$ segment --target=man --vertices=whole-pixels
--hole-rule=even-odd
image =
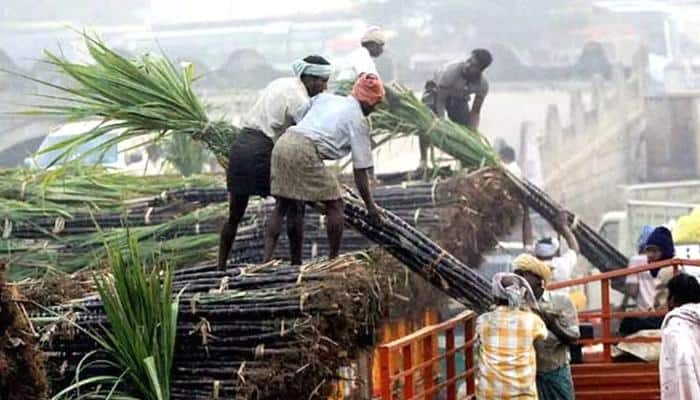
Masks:
[[[648,264],[671,259],[675,257],[675,249],[671,232],[666,228],[662,226],[654,229],[650,234],[644,245],[644,249]],[[663,320],[659,317],[650,316],[648,317],[627,317],[622,320],[619,330],[622,335],[629,335],[635,333],[641,330],[660,329]],[[644,289],[647,291],[652,291],[650,304],[652,309],[654,305],[654,292],[656,292],[657,280],[659,273],[659,269],[655,269],[639,275],[649,274],[643,278],[651,287]]]
[[[374,26],[367,29],[360,42],[361,46],[349,54],[344,61],[335,80],[336,82],[349,81],[354,82],[360,74],[373,74],[379,76],[374,60],[382,54],[384,50],[385,40],[385,33],[380,27]]]
[[[668,283],[668,306],[671,311],[666,316],[662,325],[662,340],[660,358],[660,373],[661,395],[662,400],[700,400],[700,284],[696,277],[682,273],[672,278]]]
[[[430,107],[439,118],[444,117],[446,112],[451,121],[467,126],[472,129],[478,129],[481,108],[489,89],[488,83],[482,72],[492,64],[492,57],[489,51],[484,49],[476,49],[471,52],[471,56],[465,61],[457,61],[449,63],[436,73],[435,78],[426,82],[423,97],[424,103]],[[420,147],[421,166],[425,167],[427,160],[427,153],[429,142],[421,138],[419,143]]]
[[[293,65],[294,77],[280,78],[270,83],[264,90],[243,121],[243,128],[232,146],[227,171],[227,187],[229,194],[229,216],[221,231],[218,262],[219,268],[224,269],[240,223],[247,207],[251,195],[268,196],[270,191],[270,159],[274,143],[283,132],[301,118],[300,112],[308,103],[310,98],[324,91],[332,71],[330,63],[322,57],[313,55],[297,61]],[[290,212],[291,218],[303,219],[303,205],[293,204]],[[290,242],[298,241],[301,233],[290,229]],[[301,255],[292,254],[292,262],[301,263]]]
[[[549,292],[545,290],[545,284],[552,278],[552,273],[548,266],[538,259],[528,254],[522,254],[514,260],[514,272],[525,279],[532,289],[535,297],[538,301],[539,314],[547,326],[548,332],[547,338],[535,342],[537,361],[537,375],[536,379],[538,396],[540,400],[574,400],[574,390],[570,367],[569,346],[577,341],[580,336],[577,312],[573,303],[567,295]]]
[[[500,147],[498,152],[501,159],[506,169],[512,173],[517,177],[521,178],[523,174],[519,166],[516,161],[515,151],[510,145],[505,144],[501,147]]]
[[[547,338],[547,329],[542,319],[529,310],[537,307],[536,301],[529,285],[524,279],[517,275],[509,273],[497,273],[492,279],[492,292],[496,302],[495,310],[479,315],[476,322],[476,330],[479,342],[478,363],[476,386],[476,397],[481,400],[537,399],[536,376],[536,361],[534,341]]]
[[[558,219],[558,229],[565,239],[569,248],[560,255],[560,246],[559,242],[556,238],[548,237],[538,240],[534,247],[534,255],[552,269],[552,281],[558,282],[572,279],[578,256],[580,249],[576,238],[568,223],[568,218],[565,212],[561,212]],[[558,289],[563,293],[570,293],[569,288]]]
[[[310,103],[310,109],[298,125],[292,127],[280,138],[272,153],[272,170],[271,193],[277,198],[282,210],[298,201],[322,202],[325,207],[327,216],[327,232],[329,244],[329,258],[336,258],[339,252],[344,222],[342,192],[338,179],[332,169],[324,165],[324,160],[337,160],[351,153],[353,162],[355,182],[372,221],[379,222],[379,210],[373,200],[368,183],[373,172],[373,164],[368,124],[366,118],[383,99],[385,92],[380,78],[375,75],[361,74],[354,85],[350,97],[325,94],[317,95]],[[271,259],[277,240],[276,232],[268,230],[266,237],[265,260]],[[293,245],[298,247],[295,251],[301,253],[302,241],[297,241]],[[293,223],[303,224],[303,220],[292,220]]]
[[[657,283],[655,278],[651,276],[651,272],[645,272],[637,274],[628,275],[625,282],[626,286],[626,291],[625,296],[635,298],[638,310],[649,311],[654,308],[654,302]],[[646,253],[646,243],[654,229],[652,225],[644,225],[637,241],[637,247],[638,253],[630,258],[627,268],[633,268],[648,264]]]

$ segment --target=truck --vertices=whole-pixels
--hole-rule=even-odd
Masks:
[[[694,208],[700,205],[700,180],[681,181],[630,185],[623,186],[625,202],[625,208],[621,210],[614,210],[607,212],[602,216],[598,230],[601,235],[625,254],[632,256],[636,251],[636,242],[642,228],[646,224],[657,226],[664,225],[672,230],[678,218],[690,214]],[[687,259],[700,259],[700,243],[676,243],[676,257]]]

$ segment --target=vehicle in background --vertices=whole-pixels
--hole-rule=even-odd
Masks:
[[[27,157],[24,161],[25,166],[29,168],[52,169],[68,162],[78,160],[87,165],[98,164],[104,167],[121,171],[127,171],[137,174],[155,174],[159,172],[156,168],[151,168],[146,150],[141,146],[135,147],[150,139],[146,137],[137,138],[111,145],[103,150],[94,150],[98,147],[114,139],[121,133],[119,130],[108,133],[78,146],[69,157],[56,161],[63,151],[59,149],[48,151],[51,147],[68,140],[74,139],[98,127],[103,122],[94,120],[68,123],[53,130],[46,136],[33,156]]]
[[[700,204],[700,180],[669,182],[632,185],[623,187],[626,200],[625,209],[607,212],[602,216],[598,231],[603,237],[625,254],[630,256],[636,253],[635,244],[643,226],[647,224],[655,226],[665,225],[673,230],[676,222],[680,217],[688,215]],[[700,259],[700,243],[684,243],[676,245],[676,257],[686,259]],[[698,269],[693,269],[694,274]]]

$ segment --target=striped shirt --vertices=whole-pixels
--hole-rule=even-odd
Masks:
[[[547,338],[547,328],[540,317],[529,311],[514,309],[504,306],[498,306],[494,311],[483,314],[477,318],[477,333],[480,345],[477,380],[477,398],[481,400],[500,399],[537,399],[536,378],[536,357],[534,345],[534,340]]]

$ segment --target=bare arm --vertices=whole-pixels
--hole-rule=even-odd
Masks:
[[[579,339],[580,335],[578,332],[574,332],[571,330],[563,328],[560,324],[557,317],[546,313],[543,313],[542,317],[547,327],[557,338],[561,343],[569,345],[575,343]]]
[[[485,99],[486,95],[476,95],[473,102],[471,109],[469,113],[469,127],[475,130],[477,130],[479,126],[481,109]]]
[[[529,213],[529,209],[527,205],[523,204],[523,221],[522,230],[523,247],[526,247],[533,244],[533,236],[532,225]]]
[[[373,174],[373,168],[358,169],[353,169],[355,183],[360,195],[364,202],[368,211],[370,217],[375,223],[379,216],[379,211],[373,199],[370,187],[370,179]]]
[[[561,233],[564,237],[568,245],[568,247],[578,254],[580,254],[580,248],[577,240],[568,222],[568,218],[566,212],[562,211],[559,216],[559,221]]]
[[[571,344],[577,341],[580,337],[579,325],[577,313],[575,307],[567,295],[566,299],[559,297],[556,301],[557,306],[556,311],[538,310],[536,312],[546,324],[548,330],[552,332],[561,343],[566,344]]]
[[[447,90],[438,86],[435,90],[436,94],[435,103],[435,112],[438,118],[442,118],[445,116],[446,110],[447,94]]]

